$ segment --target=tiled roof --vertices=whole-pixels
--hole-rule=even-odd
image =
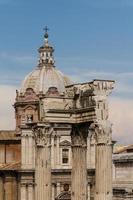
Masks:
[[[0,130],[0,140],[19,140],[19,137],[16,137],[16,131],[14,130]]]
[[[20,169],[21,165],[20,161],[16,161],[18,162],[8,163],[0,163],[0,170],[16,170]]]

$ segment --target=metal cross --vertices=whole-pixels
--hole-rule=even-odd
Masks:
[[[49,29],[46,25],[44,29],[42,29],[46,32],[44,33],[47,33]]]

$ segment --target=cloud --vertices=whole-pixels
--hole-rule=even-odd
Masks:
[[[133,136],[132,138],[133,132],[133,101],[128,99],[124,99],[116,98],[112,97],[114,98],[110,98],[109,105],[109,107],[110,119],[113,124],[113,139],[118,141],[119,143],[128,144],[132,144],[133,142]]]
[[[12,105],[14,104],[15,98],[15,91],[16,91],[14,86],[0,85],[0,129],[14,129],[15,127],[15,120],[14,109]]]

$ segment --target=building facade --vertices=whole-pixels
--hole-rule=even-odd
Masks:
[[[94,80],[91,82],[75,84],[66,76],[56,69],[53,53],[54,51],[53,47],[49,44],[47,31],[46,30],[44,44],[39,49],[39,62],[36,68],[25,78],[19,91],[16,91],[16,99],[14,104],[16,121],[16,131],[0,131],[0,200],[56,200],[62,199],[71,200],[113,200],[111,199],[119,200],[112,193],[112,141],[111,126],[108,120],[108,107],[107,98],[114,86],[114,81],[108,80]]]

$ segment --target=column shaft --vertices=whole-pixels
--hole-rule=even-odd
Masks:
[[[87,168],[91,168],[91,155],[90,142],[90,137],[87,137]]]
[[[87,200],[90,200],[90,182],[88,185],[88,196]]]
[[[57,190],[57,197],[59,195],[61,191],[61,187],[59,181],[57,184],[57,188],[56,186]]]
[[[36,200],[51,200],[51,182],[51,176],[50,155],[50,148],[46,146],[45,147],[41,147],[37,148],[37,156],[36,161],[37,159],[36,166],[35,180],[36,184]]]
[[[87,163],[86,156],[87,148],[85,147],[72,147],[72,200],[86,200],[87,198]]]
[[[3,177],[0,176],[0,200],[4,200],[4,190]]]
[[[51,168],[54,168],[54,137],[51,137]]]
[[[28,187],[28,200],[34,200],[34,191],[33,184],[29,184]]]
[[[21,190],[20,194],[21,198],[19,199],[23,200],[27,200],[27,193],[26,188],[26,184],[21,184]]]
[[[60,149],[59,145],[60,141],[60,137],[58,136],[57,136],[57,155],[56,153],[57,157],[57,168],[61,167],[60,166]]]
[[[71,137],[72,141],[72,171],[71,178],[72,186],[72,190],[71,194],[72,200],[87,200],[87,144],[88,128],[88,124],[83,123],[81,124],[74,124],[72,127]]]
[[[112,146],[108,144],[97,144],[96,147],[96,185],[95,200],[112,200]]]
[[[52,185],[52,200],[55,200],[55,185]]]

